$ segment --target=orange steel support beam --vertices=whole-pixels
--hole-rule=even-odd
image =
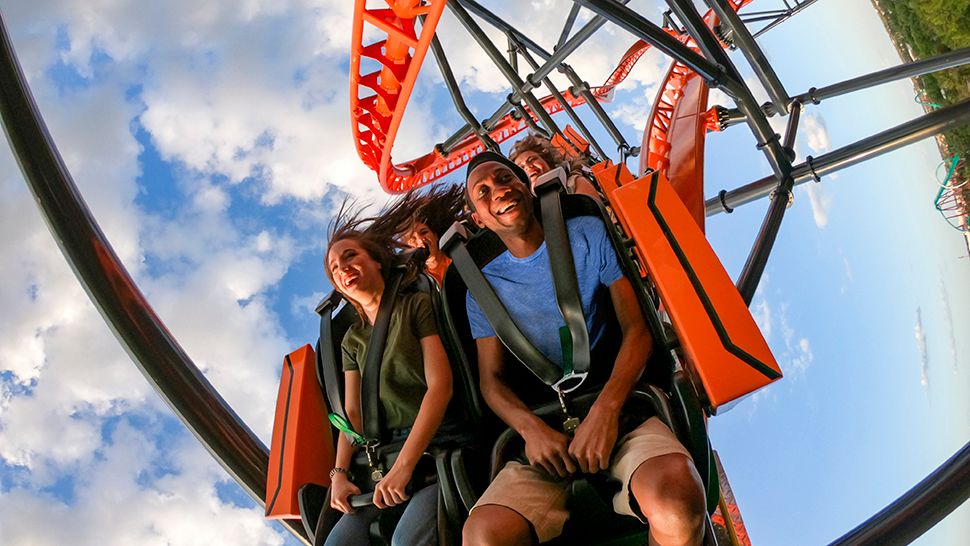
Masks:
[[[327,415],[327,408],[316,376],[315,353],[308,344],[285,357],[279,389],[267,472],[266,499],[266,517],[271,519],[300,518],[297,494],[300,488],[308,482],[327,487],[330,483],[328,473],[334,464],[334,454],[333,438]]]
[[[621,166],[600,169],[597,179],[604,188],[622,226],[635,243],[639,259],[656,287],[665,310],[669,313],[692,375],[700,380],[712,410],[781,378],[781,371],[749,310],[700,229],[667,179],[658,171],[631,182]]]

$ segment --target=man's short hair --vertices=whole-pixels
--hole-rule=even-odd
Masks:
[[[530,187],[530,181],[528,176],[522,168],[501,154],[490,151],[483,151],[472,158],[466,169],[464,199],[470,211],[476,211],[468,190],[468,179],[473,170],[483,163],[492,162],[497,162],[507,167],[528,187]]]

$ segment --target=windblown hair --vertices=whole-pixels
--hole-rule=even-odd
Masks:
[[[521,154],[530,151],[535,152],[553,169],[561,165],[568,173],[573,173],[580,172],[585,166],[583,160],[578,157],[566,157],[559,149],[554,146],[550,140],[542,136],[534,134],[530,134],[515,143],[511,149],[508,157],[513,161]]]
[[[403,239],[412,228],[416,222],[424,223],[440,238],[444,233],[455,221],[463,218],[465,209],[464,188],[460,185],[439,185],[420,195],[416,190],[411,190],[400,199],[382,213],[388,223],[396,226],[394,230],[397,237]]]
[[[328,241],[324,259],[324,270],[332,286],[339,291],[335,282],[327,260],[330,250],[335,243],[342,240],[355,240],[369,256],[380,264],[382,278],[387,283],[394,268],[405,264],[406,268],[401,284],[402,291],[414,284],[425,264],[405,259],[402,253],[408,247],[397,240],[397,225],[393,216],[387,213],[407,199],[401,199],[374,216],[363,216],[367,206],[358,206],[355,200],[347,199],[341,205],[328,230]],[[366,319],[361,305],[348,296],[346,299],[356,308],[362,326]]]

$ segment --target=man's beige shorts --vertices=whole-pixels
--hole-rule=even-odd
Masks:
[[[514,510],[531,523],[540,542],[546,542],[560,535],[568,515],[566,504],[570,480],[551,476],[540,468],[511,461],[499,473],[478,501],[472,510],[484,505],[500,505]],[[618,480],[623,486],[613,499],[613,508],[619,514],[636,516],[630,505],[629,483],[634,471],[646,460],[666,454],[679,453],[691,457],[670,430],[660,419],[653,417],[620,439],[607,472],[611,478]]]

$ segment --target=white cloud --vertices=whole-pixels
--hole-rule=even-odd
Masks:
[[[824,228],[828,225],[829,217],[829,213],[832,203],[831,195],[820,185],[811,182],[798,187],[800,192],[807,196],[811,207],[813,220],[815,224],[819,229]]]
[[[831,144],[827,128],[823,118],[818,113],[808,113],[801,117],[801,133],[808,148],[813,154],[819,154],[827,152],[831,150]]]
[[[957,374],[959,364],[956,337],[952,312],[949,299],[942,273],[940,276],[940,294],[941,304],[944,310],[944,318],[947,329],[947,334],[952,362],[953,373]]]
[[[917,308],[916,319],[914,330],[916,345],[919,352],[920,360],[920,383],[925,393],[929,394],[929,379],[928,375],[929,367],[929,358],[927,342],[922,322],[921,312],[920,308]]]
[[[765,295],[764,282],[762,287],[756,293],[751,305],[751,311],[755,321],[772,350],[775,357],[787,379],[795,382],[806,373],[814,360],[814,356],[810,340],[806,336],[798,334],[789,322],[789,306],[788,302],[770,303]]]
[[[241,508],[218,498],[216,485],[225,479],[210,457],[185,434],[171,446],[159,447],[151,435],[160,433],[160,423],[154,423],[148,431],[137,430],[124,421],[115,428],[99,451],[99,457],[74,478],[70,501],[35,489],[15,487],[3,494],[3,501],[7,508],[0,511],[0,528],[4,529],[4,543],[48,545],[65,544],[177,544],[181,545],[232,544],[281,545],[284,539],[278,532],[262,523],[259,509]]]

